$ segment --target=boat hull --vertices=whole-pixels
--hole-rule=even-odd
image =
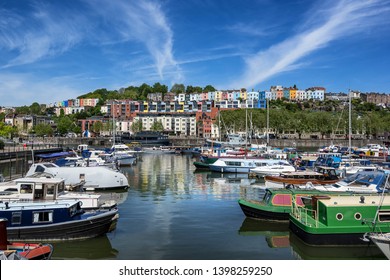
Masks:
[[[50,259],[53,252],[53,246],[50,244],[36,244],[22,243],[12,242],[14,243],[9,243],[7,247],[7,250],[15,250],[22,257],[29,260],[45,260]]]
[[[193,162],[193,163],[196,168],[196,169],[209,170],[209,165],[208,163],[200,162]]]
[[[239,204],[243,212],[247,217],[264,220],[273,221],[285,222],[288,223],[289,216],[290,210],[286,207],[287,208],[277,207],[280,209],[276,209],[276,207],[272,207],[272,208],[268,206],[260,207],[262,206],[255,203],[252,203],[245,200],[239,200]]]
[[[299,237],[305,244],[319,246],[350,246],[367,245],[368,243],[362,238],[365,232],[351,233],[315,233],[309,232],[307,228],[304,229],[298,225],[296,220],[292,217],[290,217],[289,227],[292,233]]]
[[[34,226],[11,227],[7,227],[8,240],[13,242],[16,241],[53,241],[76,240],[92,238],[105,234],[115,229],[118,216],[117,210],[110,210],[97,215],[92,215],[88,218],[60,223],[56,223],[48,225]]]

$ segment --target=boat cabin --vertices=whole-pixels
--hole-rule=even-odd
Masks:
[[[280,177],[288,179],[299,179],[318,180],[322,180],[320,181],[328,180],[332,180],[339,179],[338,175],[336,173],[336,169],[331,167],[326,167],[322,166],[316,168],[315,171],[307,170],[300,171],[294,172],[281,172]]]
[[[64,179],[60,178],[51,178],[41,177],[39,178],[28,177],[24,178],[16,179],[11,183],[7,181],[6,184],[0,184],[0,200],[7,198],[13,200],[56,200],[61,193],[65,192],[65,186]]]

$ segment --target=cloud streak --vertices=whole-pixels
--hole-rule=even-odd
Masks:
[[[33,2],[28,10],[24,11],[24,17],[19,14],[17,9],[0,9],[0,47],[11,51],[15,57],[8,58],[0,67],[5,68],[29,64],[62,54],[74,48],[79,44],[87,44],[93,46],[109,48],[121,44],[142,44],[145,48],[148,55],[147,60],[145,58],[144,64],[153,64],[160,78],[163,79],[165,73],[172,79],[179,82],[184,79],[182,71],[174,56],[173,47],[173,33],[161,6],[152,0],[132,1],[120,0],[116,1],[102,0],[81,0],[78,5],[72,6],[65,3],[59,7],[48,3]],[[134,59],[134,50],[129,49],[128,59]]]
[[[310,16],[302,25],[300,33],[253,55],[245,59],[246,69],[240,79],[230,85],[233,88],[240,86],[254,87],[272,77],[283,72],[296,70],[307,63],[299,63],[300,60],[318,50],[327,47],[332,42],[341,38],[363,32],[368,28],[385,23],[383,14],[390,12],[385,1],[374,0],[368,1],[364,0],[343,0],[327,3],[329,6],[316,7],[311,11]]]
[[[49,6],[36,3],[32,7],[32,9],[27,16],[22,17],[11,10],[2,10],[0,13],[3,19],[0,23],[1,30],[0,37],[0,46],[9,50],[16,51],[17,55],[1,67],[4,68],[32,63],[42,59],[60,54],[71,48],[76,44],[81,41],[82,37],[80,26],[85,26],[82,17],[78,17],[76,13],[66,13],[65,17],[61,11]]]
[[[174,72],[175,74],[173,78],[178,81],[183,80],[182,72],[180,67],[174,58],[173,49],[173,33],[161,6],[157,2],[151,1],[114,1],[97,0],[93,1],[88,1],[92,8],[105,19],[105,23],[110,29],[115,31],[124,41],[135,41],[141,43],[146,47],[152,58],[157,72],[160,78],[164,79],[164,72]],[[100,8],[104,5],[104,9]]]

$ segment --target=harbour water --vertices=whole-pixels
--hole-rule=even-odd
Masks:
[[[348,259],[352,260],[363,259],[386,259],[375,246],[323,248],[307,246],[289,232],[287,223],[272,223],[246,218],[236,201],[243,196],[260,197],[261,191],[257,186],[263,182],[255,178],[248,178],[248,174],[222,174],[209,171],[196,171],[193,163],[196,159],[190,155],[160,154],[144,154],[135,166],[122,168],[122,172],[129,178],[130,188],[123,192],[107,193],[103,195],[119,198],[119,218],[116,230],[102,237],[81,241],[53,243],[54,248],[53,259],[126,260],[280,260],[313,259],[319,260]]]

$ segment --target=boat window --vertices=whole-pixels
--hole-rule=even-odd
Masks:
[[[273,205],[290,206],[291,206],[292,202],[291,195],[289,194],[278,194],[276,195],[275,195],[272,201]]]
[[[80,180],[84,181],[85,179],[85,174],[80,174],[79,176]]]
[[[379,211],[378,216],[378,220],[381,222],[390,222],[390,211]]]
[[[11,221],[12,225],[21,224],[21,220],[22,214],[21,212],[12,212],[12,214]]]
[[[31,184],[21,184],[20,189],[20,193],[32,193],[33,185]]]
[[[295,199],[295,203],[300,206],[304,206],[305,205],[302,199],[302,196],[300,195],[296,195]]]
[[[361,216],[362,217],[360,213],[358,211],[357,214],[356,212],[354,216],[356,220],[361,220]]]
[[[7,192],[18,192],[18,189],[16,188],[8,188],[3,191]]]
[[[33,223],[40,223],[53,222],[53,211],[42,211],[38,212],[33,212]]]
[[[58,186],[58,193],[64,192],[65,190],[65,186],[64,182],[61,182]]]
[[[78,210],[77,207],[79,204],[75,204],[69,208],[69,213],[70,217],[72,217],[76,214],[77,214],[78,211],[76,210]]]
[[[35,170],[35,172],[40,173],[44,172],[45,170],[46,169],[42,166],[38,165]]]
[[[343,214],[341,213],[337,213],[336,215],[336,219],[339,221],[341,221],[343,218]]]
[[[46,194],[49,195],[54,195],[54,185],[47,185],[46,190]]]
[[[267,205],[269,203],[272,196],[273,195],[269,192],[266,192],[263,199]]]
[[[241,162],[237,162],[229,161],[225,163],[227,164],[225,165],[232,166],[241,166]]]

